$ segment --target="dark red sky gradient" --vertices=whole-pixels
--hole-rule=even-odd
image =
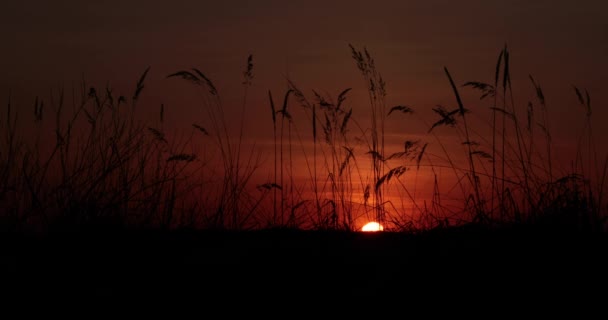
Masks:
[[[254,54],[255,78],[251,102],[264,102],[265,90],[283,88],[286,74],[303,87],[334,92],[346,87],[358,87],[361,83],[347,47],[348,43],[369,48],[388,84],[390,103],[405,103],[417,106],[431,106],[442,102],[450,94],[442,70],[447,65],[458,81],[491,79],[497,53],[505,42],[511,46],[514,83],[528,89],[527,74],[532,73],[546,89],[549,103],[564,102],[563,92],[572,84],[588,88],[598,105],[603,94],[602,84],[607,83],[608,57],[608,5],[599,0],[569,1],[452,1],[442,0],[420,1],[255,1],[106,1],[96,3],[72,0],[49,1],[37,0],[24,2],[7,0],[0,6],[0,34],[3,40],[0,62],[2,96],[10,88],[13,92],[38,93],[56,85],[68,86],[83,77],[100,86],[108,81],[116,87],[129,86],[147,66],[152,66],[150,85],[164,86],[164,75],[184,67],[197,66],[215,80],[225,100],[239,92],[240,76],[248,53]]]
[[[346,104],[361,123],[365,125],[368,114],[365,85],[351,57],[348,44],[369,48],[387,84],[387,105],[407,104],[415,108],[420,118],[389,119],[387,132],[397,144],[407,137],[417,137],[429,128],[418,119],[434,120],[430,109],[438,104],[454,106],[455,101],[442,67],[448,67],[457,84],[472,80],[492,82],[497,55],[507,42],[511,52],[512,78],[517,103],[523,106],[535,95],[527,75],[532,74],[545,90],[557,147],[569,147],[582,127],[585,112],[577,103],[572,84],[587,89],[591,95],[594,109],[595,133],[599,138],[608,137],[608,128],[599,122],[607,118],[608,84],[608,2],[601,0],[523,0],[501,1],[475,0],[429,0],[421,1],[387,0],[369,1],[271,0],[249,1],[159,0],[131,1],[33,0],[27,1],[5,0],[0,5],[0,101],[6,101],[10,91],[15,107],[29,111],[36,95],[45,96],[55,87],[69,88],[85,78],[89,84],[102,87],[109,83],[118,92],[130,95],[142,71],[151,66],[141,104],[148,106],[155,115],[161,102],[165,104],[168,125],[173,128],[187,127],[203,113],[191,86],[165,76],[180,69],[198,67],[214,81],[229,113],[239,114],[243,97],[242,75],[248,54],[253,54],[253,83],[248,92],[246,138],[262,146],[273,138],[266,91],[271,90],[279,101],[286,90],[285,78],[289,77],[308,95],[312,89],[335,96],[343,89],[353,87]],[[465,103],[472,111],[487,116],[487,104],[479,103],[477,92],[462,88]],[[310,135],[305,118],[295,116],[305,141]],[[450,130],[437,132],[449,138]]]

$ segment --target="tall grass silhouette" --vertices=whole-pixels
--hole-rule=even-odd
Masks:
[[[148,68],[137,82],[133,97],[129,100],[124,96],[115,97],[111,88],[105,88],[101,93],[94,87],[88,87],[84,81],[79,93],[73,92],[70,103],[66,99],[64,90],[59,90],[58,95],[50,98],[51,115],[46,114],[43,101],[38,99],[34,102],[35,144],[31,144],[32,137],[28,137],[30,126],[26,124],[20,127],[18,119],[21,115],[11,110],[10,101],[2,130],[4,138],[2,160],[2,181],[1,190],[3,227],[18,230],[25,228],[60,229],[110,227],[158,227],[167,228],[192,224],[195,212],[186,210],[186,198],[178,202],[178,193],[185,196],[192,191],[184,181],[182,173],[189,167],[195,171],[203,167],[196,155],[184,152],[189,141],[168,141],[162,129],[164,106],[160,106],[160,120],[155,124],[145,124],[134,119],[134,112],[148,73]],[[73,111],[68,113],[68,103]],[[18,128],[24,130],[19,136]]]
[[[410,232],[472,223],[490,226],[524,224],[592,231],[604,230],[606,226],[605,186],[608,169],[608,156],[601,158],[593,135],[591,95],[585,90],[572,85],[574,95],[582,112],[583,131],[578,134],[578,146],[570,168],[565,169],[555,161],[548,108],[541,85],[533,76],[529,76],[535,99],[522,105],[516,101],[511,81],[510,54],[506,45],[499,53],[491,81],[457,82],[461,75],[454,75],[444,66],[445,88],[455,98],[453,107],[439,105],[432,109],[436,119],[424,119],[408,104],[388,106],[386,85],[370,52],[349,44],[350,53],[367,92],[367,114],[350,106],[347,99],[353,88],[345,88],[334,97],[314,91],[304,92],[289,78],[281,101],[268,89],[269,123],[273,126],[271,168],[262,167],[259,153],[254,146],[247,151],[244,143],[246,115],[249,111],[248,93],[254,80],[253,57],[248,56],[243,74],[243,99],[240,119],[228,116],[218,90],[212,81],[198,68],[177,71],[166,76],[164,81],[183,81],[185,90],[196,90],[205,120],[187,124],[192,130],[183,138],[165,131],[164,119],[171,106],[160,105],[157,120],[138,120],[136,111],[151,69],[146,69],[137,81],[131,98],[115,95],[112,88],[97,88],[84,82],[67,97],[66,90],[60,90],[48,99],[35,97],[32,120],[16,111],[10,97],[0,122],[0,196],[2,227],[6,230],[42,230],[115,227],[136,228],[213,228],[239,230],[274,227],[311,229],[356,230],[361,221],[378,221],[387,230]],[[387,117],[404,117],[427,125],[427,137],[403,141],[403,149],[393,152],[387,146]],[[483,110],[470,109],[460,92],[464,90],[476,90],[490,112],[490,119],[482,119]],[[431,175],[430,198],[417,198],[417,176],[423,174]],[[460,197],[448,196],[438,172],[447,168]],[[219,158],[194,152],[193,145],[199,143],[217,153]],[[294,159],[302,159],[306,166],[300,170],[309,180],[296,179]],[[254,185],[253,175],[260,170],[269,172],[270,180]],[[461,149],[455,148],[439,132],[445,132],[459,140]]]

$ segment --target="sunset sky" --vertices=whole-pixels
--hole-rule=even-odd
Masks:
[[[35,96],[48,97],[52,89],[76,87],[84,78],[90,86],[104,87],[108,84],[123,95],[130,96],[140,75],[151,66],[141,104],[156,116],[161,102],[166,106],[167,127],[172,128],[189,128],[194,118],[204,122],[200,99],[186,82],[165,77],[176,71],[193,67],[200,69],[215,83],[228,114],[240,116],[244,92],[242,75],[248,54],[253,54],[253,82],[247,93],[245,130],[247,141],[266,147],[272,140],[272,125],[268,102],[268,90],[272,91],[276,103],[280,105],[288,77],[313,101],[312,89],[334,99],[344,89],[352,87],[345,104],[361,124],[367,126],[369,116],[366,86],[351,56],[349,45],[370,50],[387,85],[387,106],[408,105],[414,108],[417,116],[391,117],[387,123],[388,139],[400,145],[406,137],[421,138],[435,118],[430,109],[438,105],[455,106],[454,97],[443,69],[447,66],[458,86],[467,81],[493,82],[496,59],[506,42],[511,53],[512,78],[516,103],[524,108],[536,95],[528,77],[532,75],[543,86],[557,148],[571,146],[582,128],[585,112],[577,102],[572,85],[588,90],[591,96],[596,137],[608,137],[608,128],[599,122],[608,116],[606,84],[608,80],[608,2],[601,0],[566,1],[562,0],[461,1],[441,0],[411,1],[404,0],[352,1],[293,0],[227,1],[186,0],[158,1],[4,0],[0,6],[0,36],[3,43],[0,52],[0,101],[8,101],[9,92],[14,106],[29,116]],[[488,104],[479,102],[478,93],[468,88],[461,88],[465,104],[473,113],[488,116]],[[304,141],[310,138],[309,121],[301,114],[293,114]],[[450,141],[450,130],[436,131]]]

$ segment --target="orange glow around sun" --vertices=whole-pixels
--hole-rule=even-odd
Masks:
[[[362,227],[361,231],[366,232],[372,232],[383,231],[383,226],[377,222],[376,222],[373,221],[366,224]]]

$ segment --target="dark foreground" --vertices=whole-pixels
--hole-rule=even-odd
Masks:
[[[552,309],[575,305],[587,310],[603,306],[608,296],[608,264],[605,260],[608,246],[607,235],[529,230],[522,228],[503,230],[484,230],[477,227],[428,232],[424,234],[315,232],[281,230],[246,232],[183,231],[170,233],[149,231],[60,233],[42,236],[3,235],[0,254],[3,302],[51,302],[67,308],[74,305],[107,308],[140,306],[144,308],[169,306],[221,311],[228,318],[233,314],[258,311],[263,314],[273,310],[341,310],[351,313],[377,306],[383,310],[420,311],[421,303],[436,305],[439,309],[452,304],[468,307],[490,306],[506,312],[514,307],[546,305]]]

